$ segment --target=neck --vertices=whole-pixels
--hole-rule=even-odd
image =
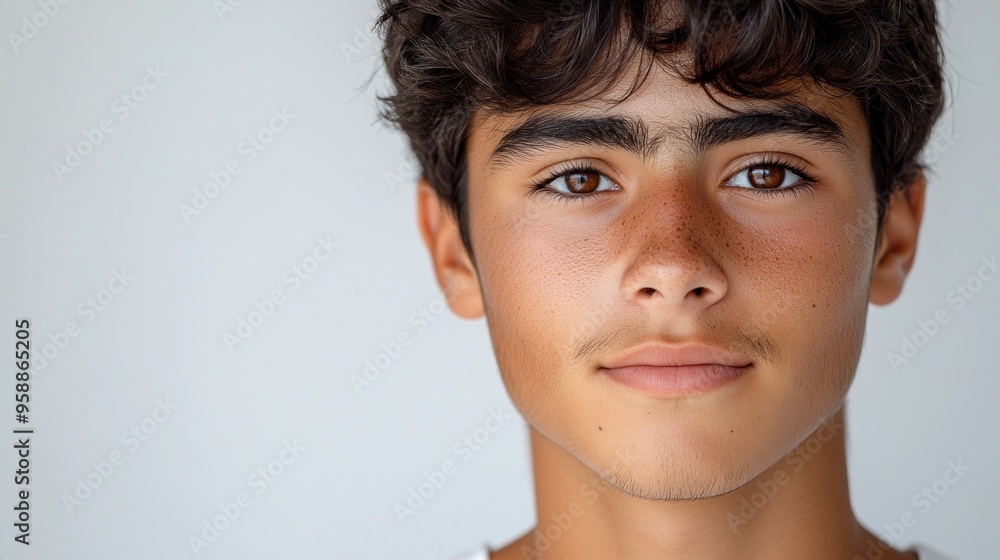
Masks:
[[[746,485],[730,493],[709,499],[674,502],[637,499],[604,482],[595,472],[533,429],[530,435],[534,469],[538,526],[515,543],[518,558],[544,560],[594,560],[610,558],[653,558],[777,560],[791,559],[838,560],[867,557],[867,549],[876,539],[857,523],[849,501],[844,434],[844,412],[842,408],[798,447]],[[890,549],[882,558],[906,558]]]

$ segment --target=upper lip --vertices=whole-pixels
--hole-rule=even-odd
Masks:
[[[753,362],[740,355],[717,347],[701,344],[689,344],[681,345],[652,342],[637,346],[603,364],[603,368],[617,368],[642,365],[653,366],[678,366],[708,364],[718,364],[735,367],[743,367]]]

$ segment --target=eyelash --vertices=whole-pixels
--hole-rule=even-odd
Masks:
[[[816,187],[816,180],[787,159],[774,155],[766,155],[759,160],[745,166],[735,173],[732,177],[745,172],[754,167],[765,166],[773,166],[780,167],[800,177],[802,181],[792,186],[778,189],[748,189],[744,187],[730,187],[753,191],[767,197],[801,194]],[[607,175],[589,164],[569,164],[551,172],[547,177],[532,185],[532,192],[550,196],[561,202],[575,200],[580,201],[603,194],[609,191],[596,191],[591,193],[570,195],[555,190],[549,186],[554,180],[576,173],[594,173],[610,180]]]

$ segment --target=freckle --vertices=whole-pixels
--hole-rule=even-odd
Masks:
[[[600,426],[597,428],[600,430],[602,430],[602,427]]]
[[[816,305],[814,302],[812,305],[813,309],[814,307],[815,309]]]

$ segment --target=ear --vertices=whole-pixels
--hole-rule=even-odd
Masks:
[[[915,256],[918,235],[923,214],[926,186],[926,178],[921,170],[913,180],[904,190],[891,194],[882,225],[881,239],[874,258],[870,296],[871,303],[878,305],[886,305],[896,300],[902,290],[905,279],[912,266]]]
[[[459,227],[451,212],[440,199],[434,189],[425,178],[421,178],[418,184],[418,223],[422,237],[431,257],[437,281],[443,291],[449,306],[456,315],[466,319],[475,319],[481,317],[484,313],[483,301],[477,272],[462,242]]]

